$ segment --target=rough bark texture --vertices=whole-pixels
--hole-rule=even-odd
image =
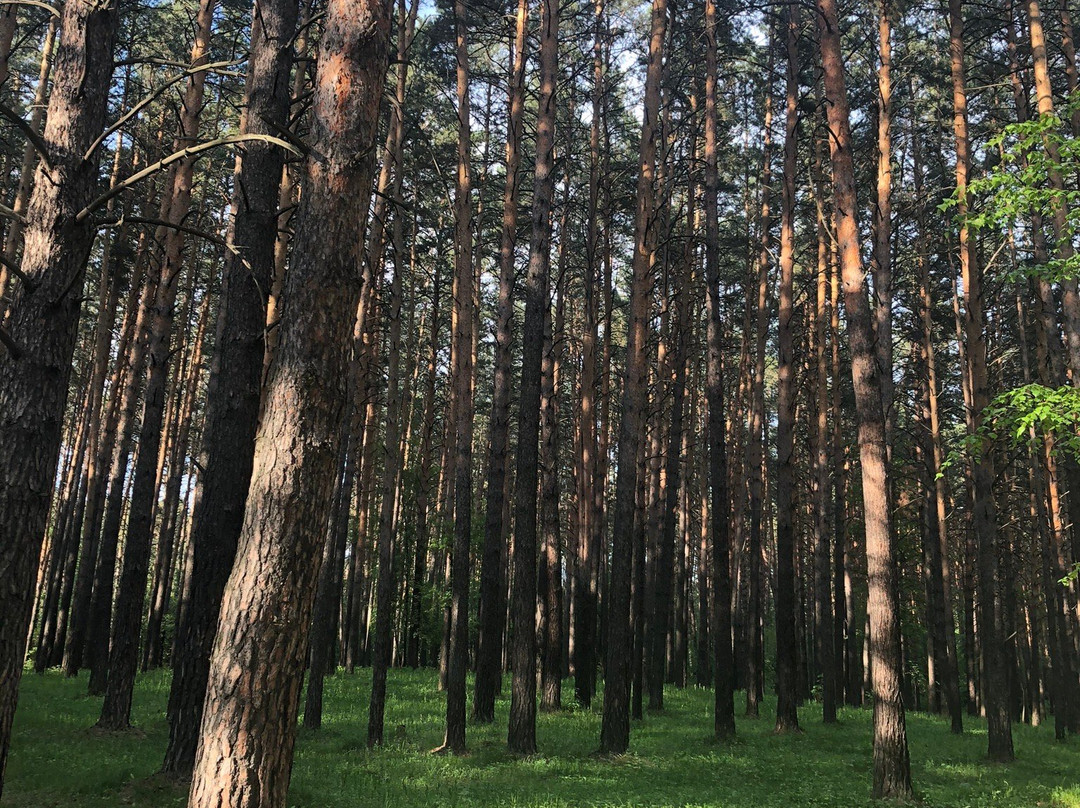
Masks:
[[[0,553],[0,673],[0,785],[1,789],[32,609],[38,557],[45,530],[61,441],[61,434],[87,261],[95,233],[89,220],[76,217],[92,197],[97,179],[100,151],[84,156],[103,128],[117,25],[116,3],[69,0],[60,18],[60,37],[43,141],[48,145],[51,165],[39,165],[27,216],[21,272],[33,285],[20,284],[5,328],[22,355],[15,357],[8,349],[0,353],[0,449],[0,525],[5,533]]]
[[[313,99],[311,154],[305,160],[297,235],[282,302],[280,347],[270,372],[236,562],[226,588],[210,669],[204,713],[189,802],[190,808],[279,808],[285,804],[296,732],[295,720],[321,547],[328,524],[331,491],[341,433],[349,341],[360,292],[360,252],[372,181],[379,107],[388,59],[390,9],[387,2],[330,0],[319,51]]]

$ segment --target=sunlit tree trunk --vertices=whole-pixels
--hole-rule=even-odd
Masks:
[[[834,220],[839,253],[858,425],[869,590],[868,605],[872,659],[871,681],[874,698],[874,768],[872,793],[875,798],[910,799],[912,792],[904,707],[901,698],[901,669],[898,577],[892,544],[888,506],[889,474],[879,369],[874,351],[874,327],[859,244],[855,180],[846,79],[842,58],[836,0],[819,0],[819,48],[824,74],[834,191]]]

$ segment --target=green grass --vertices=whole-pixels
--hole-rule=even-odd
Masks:
[[[323,730],[299,733],[289,808],[504,806],[708,806],[738,808],[833,806],[840,808],[870,805],[871,728],[869,710],[843,710],[838,726],[824,727],[814,704],[801,710],[804,735],[773,737],[770,701],[759,720],[738,719],[739,740],[728,747],[711,743],[711,693],[694,689],[668,691],[666,713],[633,725],[630,754],[615,760],[592,757],[599,735],[599,712],[574,710],[539,717],[540,756],[520,760],[505,752],[507,700],[499,701],[495,726],[469,728],[469,757],[437,757],[428,753],[441,742],[444,702],[431,672],[391,671],[386,721],[387,746],[372,752],[365,747],[369,670],[353,676],[341,674],[328,679]],[[159,672],[139,680],[133,719],[139,729],[120,735],[102,735],[87,729],[95,722],[101,701],[85,696],[85,679],[67,680],[55,673],[24,676],[2,804],[11,808],[78,808],[128,806],[163,808],[184,805],[184,790],[155,776],[168,733],[163,715],[169,680]],[[1014,729],[1018,761],[1006,767],[985,763],[985,727],[969,719],[969,730],[961,739],[951,735],[943,719],[909,713],[908,722],[915,788],[923,805],[945,808],[1080,808],[1080,749],[1054,742],[1052,727]]]

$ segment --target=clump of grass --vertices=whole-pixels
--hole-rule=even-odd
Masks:
[[[738,719],[738,740],[729,746],[710,743],[712,693],[698,689],[668,690],[665,713],[634,724],[630,754],[614,760],[593,757],[599,734],[599,712],[576,709],[538,716],[539,755],[520,760],[506,752],[507,698],[498,701],[495,724],[469,727],[469,756],[458,758],[429,754],[442,741],[444,704],[432,671],[390,672],[384,748],[366,749],[369,671],[328,678],[322,730],[299,733],[289,804],[298,808],[431,807],[551,808],[639,806],[701,808],[870,807],[871,717],[869,710],[842,709],[838,725],[821,725],[819,709],[811,703],[800,712],[804,734],[774,736],[770,701],[759,720]],[[24,677],[3,801],[9,808],[101,808],[128,805],[138,808],[167,808],[185,805],[184,789],[155,775],[166,743],[167,675],[157,672],[139,678],[133,719],[139,732],[106,736],[89,732],[100,707],[99,700],[85,697],[85,679],[68,680],[56,673]],[[1080,758],[1075,747],[1054,742],[1052,728],[1015,727],[1018,761],[1006,767],[985,763],[985,726],[972,720],[965,736],[953,736],[942,718],[912,713],[908,717],[914,782],[922,804],[934,808],[1080,808]]]

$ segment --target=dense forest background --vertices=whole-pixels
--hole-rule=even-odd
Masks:
[[[749,717],[775,689],[777,732],[798,731],[798,706],[818,700],[828,723],[841,705],[874,704],[874,796],[911,795],[905,710],[945,714],[958,734],[972,715],[985,717],[990,758],[1012,760],[1011,724],[1052,722],[1058,740],[1080,732],[1080,540],[1080,315],[1075,254],[1080,120],[1072,15],[1067,1],[802,3],[438,0],[257,0],[92,0],[67,0],[62,9],[36,2],[0,3],[0,177],[4,178],[0,280],[0,757],[6,759],[21,670],[89,671],[89,692],[104,697],[99,727],[128,728],[137,671],[172,667],[166,773],[193,777],[192,804],[283,805],[302,694],[304,725],[320,726],[324,676],[373,666],[368,743],[382,743],[388,667],[437,667],[447,700],[446,751],[466,750],[466,723],[493,721],[496,694],[511,688],[510,750],[536,752],[536,711],[604,702],[600,751],[621,754],[632,742],[629,720],[663,708],[665,686],[714,688],[716,738],[734,735],[735,691]]]

